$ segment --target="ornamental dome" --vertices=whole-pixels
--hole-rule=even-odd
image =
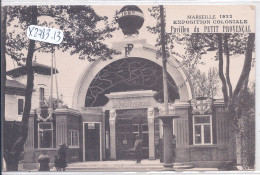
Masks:
[[[126,35],[131,35],[140,33],[137,31],[142,27],[144,20],[144,16],[142,10],[138,7],[134,5],[126,5],[120,10],[117,16],[118,16],[118,20],[119,26],[122,30],[125,36]]]

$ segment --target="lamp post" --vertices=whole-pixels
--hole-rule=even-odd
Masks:
[[[164,162],[163,166],[166,168],[173,168],[173,158],[172,160],[173,154],[173,144],[172,146],[173,138],[173,120],[174,118],[178,118],[180,116],[169,114],[168,103],[168,95],[167,76],[167,71],[166,66],[167,60],[166,56],[165,43],[165,25],[164,10],[163,5],[160,5],[160,9],[161,29],[161,35],[162,55],[162,62],[163,80],[164,100],[164,104],[165,108],[164,113],[157,116],[156,117],[160,119],[163,123],[163,132],[164,140],[163,138],[164,144]]]

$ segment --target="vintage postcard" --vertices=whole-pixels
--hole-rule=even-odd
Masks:
[[[1,8],[1,91],[2,171],[35,171],[106,172],[189,171],[255,171],[255,19],[255,5],[159,5],[85,5],[12,5],[4,4]]]

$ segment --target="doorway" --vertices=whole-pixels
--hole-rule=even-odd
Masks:
[[[128,159],[134,159],[134,146],[136,135],[139,135],[143,141],[142,144],[142,158],[146,158],[145,159],[149,157],[149,137],[148,128],[147,113],[147,109],[137,109],[129,110],[131,109],[127,110],[118,110],[117,112],[116,127],[116,137],[117,155],[117,159],[125,160]]]
[[[100,150],[101,144],[101,139],[100,135],[101,131],[100,123],[84,123],[84,136],[85,156],[85,161],[100,161],[101,159],[101,154]]]

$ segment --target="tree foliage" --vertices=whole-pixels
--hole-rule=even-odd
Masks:
[[[253,169],[255,164],[255,83],[252,83],[250,87],[243,90],[243,91],[239,96],[239,100],[236,112],[237,116],[236,118],[238,126],[236,129],[237,129],[238,137],[238,142],[240,143],[241,147],[240,151],[241,153],[241,164],[244,169]]]
[[[114,53],[118,53],[114,49],[110,49],[107,45],[104,44],[104,40],[112,37],[111,33],[116,29],[113,25],[109,23],[107,17],[101,16],[95,13],[95,12],[91,6],[37,6],[37,25],[41,26],[58,28],[64,32],[64,41],[59,45],[54,45],[42,42],[36,42],[35,51],[46,52],[51,52],[52,46],[63,49],[61,51],[70,51],[71,54],[79,54],[79,59],[86,59],[90,61],[94,61],[96,57],[100,57],[104,60],[113,58],[110,56]],[[8,8],[12,10],[8,12],[9,17],[8,26],[14,27],[7,35],[7,42],[6,46],[7,50],[7,54],[17,61],[21,61],[24,60],[24,50],[28,49],[28,44],[29,40],[26,36],[26,31],[29,25],[31,25],[28,21],[29,16],[27,11],[28,7],[26,6],[17,6]]]
[[[88,6],[4,6],[3,10],[5,18],[1,21],[3,25],[2,36],[6,37],[5,43],[2,43],[1,62],[5,63],[5,56],[7,55],[20,64],[26,61],[27,79],[27,83],[25,97],[25,103],[21,127],[21,131],[19,136],[11,142],[8,141],[9,134],[4,131],[4,157],[6,161],[8,171],[10,170],[14,171],[18,169],[18,161],[28,134],[28,123],[31,107],[31,99],[33,88],[33,81],[34,79],[32,65],[32,61],[35,51],[42,52],[51,52],[53,47],[61,48],[64,51],[70,51],[71,54],[79,54],[79,59],[86,59],[89,61],[94,61],[96,56],[104,60],[111,59],[111,54],[117,53],[115,50],[111,49],[103,43],[105,39],[112,37],[111,32],[115,30],[112,24],[108,24],[107,17],[100,16],[96,14],[92,7]],[[26,36],[26,31],[29,25],[37,25],[47,27],[54,27],[63,30],[64,34],[64,39],[61,45],[54,45],[42,42],[36,42],[33,40],[29,40]],[[1,68],[5,69],[1,73],[1,84],[6,82],[6,69],[5,64]],[[1,109],[5,108],[4,99],[2,98]],[[2,111],[2,120],[5,121],[5,115]],[[0,93],[5,94],[4,87]],[[7,125],[4,122],[4,127]]]
[[[185,67],[190,73],[190,70],[195,68],[199,64],[205,64],[201,60],[203,55],[211,52],[215,52],[214,60],[218,61],[218,67],[219,77],[222,83],[222,91],[226,106],[227,110],[231,110],[236,102],[238,94],[242,88],[243,83],[248,79],[251,68],[251,66],[254,61],[253,56],[254,48],[254,44],[255,34],[253,33],[246,34],[240,33],[229,34],[211,33],[166,33],[167,52],[172,54],[176,56],[180,59],[181,66]],[[230,61],[229,62],[230,56],[237,54],[244,55],[245,57],[244,66],[239,79],[237,85],[233,91],[230,81],[230,77],[229,73]],[[160,34],[160,21],[159,10],[160,10],[158,6],[155,6],[149,9],[151,16],[157,20],[156,26],[147,26],[148,31],[154,34]],[[175,49],[176,45],[182,45],[185,53],[181,53]],[[160,35],[158,35],[157,40],[156,46],[160,46]],[[224,70],[224,60],[227,64]],[[213,60],[213,58],[209,58],[209,62]]]

